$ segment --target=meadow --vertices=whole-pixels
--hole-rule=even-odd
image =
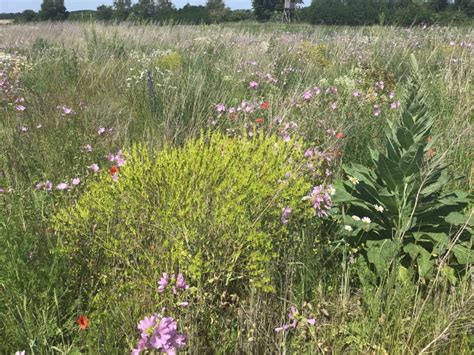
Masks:
[[[474,29],[450,27],[345,27],[244,23],[228,25],[168,26],[66,22],[0,26],[0,353],[53,354],[202,353],[323,353],[404,354],[417,353],[470,354],[474,346],[472,195],[474,173],[472,140]]]

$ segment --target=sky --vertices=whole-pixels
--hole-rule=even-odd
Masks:
[[[38,11],[43,0],[0,0],[0,13],[22,12],[27,9]],[[109,5],[113,4],[113,0],[65,0],[65,5],[68,11],[71,11],[87,9],[95,9],[100,5],[104,4]],[[251,9],[251,0],[224,0],[227,6],[233,9]],[[172,0],[172,2],[178,9],[188,3],[195,5],[205,4],[206,0]],[[139,2],[135,0],[131,2]]]

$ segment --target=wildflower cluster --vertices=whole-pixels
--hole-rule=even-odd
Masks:
[[[184,347],[187,341],[185,333],[179,333],[177,329],[177,321],[172,317],[164,317],[159,314],[155,314],[149,317],[146,317],[139,322],[137,328],[141,333],[137,348],[132,351],[132,355],[138,355],[144,350],[156,350],[162,353],[172,354],[176,354],[177,349]]]

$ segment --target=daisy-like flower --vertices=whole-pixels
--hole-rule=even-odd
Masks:
[[[333,186],[332,184],[328,186],[327,190],[331,196],[334,196],[336,192],[336,190]]]
[[[361,220],[362,222],[366,224],[370,224],[371,223],[371,219],[368,217],[363,217]]]
[[[377,205],[374,205],[375,210],[382,213],[383,211],[384,213],[384,207],[376,204]]]
[[[360,221],[361,220],[360,217],[359,217],[355,215],[353,215],[352,218],[354,221]]]
[[[350,182],[354,185],[356,185],[360,183],[359,179],[358,179],[355,177],[349,176],[348,178]]]
[[[353,228],[349,225],[345,225],[344,228],[346,231],[351,232],[353,231]]]

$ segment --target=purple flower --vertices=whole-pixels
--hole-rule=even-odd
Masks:
[[[4,193],[5,191],[6,190],[2,187],[0,187],[0,193]]]
[[[399,100],[392,102],[390,106],[392,110],[395,110],[399,108],[401,104]]]
[[[158,291],[159,293],[163,293],[164,292],[166,287],[168,284],[169,280],[168,275],[167,273],[163,273],[161,278],[159,282],[157,283],[159,284]]]
[[[22,105],[16,105],[16,107],[15,107],[17,111],[21,111],[22,112],[26,110],[26,107]]]
[[[282,137],[284,142],[288,142],[292,139],[291,138],[288,132],[287,131],[283,131],[285,132],[282,132]]]
[[[89,144],[87,144],[84,149],[85,149],[86,152],[92,152],[92,150],[93,150],[91,145]]]
[[[38,182],[35,187],[36,187],[36,189],[40,190],[43,186],[43,182]]]
[[[188,289],[189,287],[185,282],[185,280],[182,274],[183,273],[179,273],[177,277],[177,282],[176,286],[181,289]]]
[[[278,332],[284,331],[288,329],[289,329],[290,326],[287,324],[284,325],[280,327],[275,328],[275,331]]]
[[[72,180],[72,185],[75,186],[79,185],[81,181],[80,178],[77,177]]]
[[[384,90],[384,82],[382,81],[380,81],[375,84],[375,88],[381,91]]]
[[[226,111],[225,105],[222,103],[220,103],[216,105],[216,109],[218,113],[222,113]]]
[[[337,108],[337,102],[333,102],[330,106],[332,110],[336,110]]]
[[[354,91],[352,95],[355,97],[359,97],[359,92],[358,91]]]
[[[140,321],[139,322],[137,327],[141,332],[143,334],[149,335],[151,328],[153,328],[156,326],[157,322],[157,316],[155,313],[155,315],[148,317],[144,317],[144,319]]]
[[[95,163],[93,164],[90,166],[89,165],[89,169],[93,171],[94,173],[98,172],[100,168],[99,168],[98,164]]]
[[[303,99],[304,101],[308,101],[313,97],[313,93],[310,91],[306,91],[303,95]]]
[[[64,183],[59,183],[56,187],[57,190],[64,190],[68,188],[68,184],[63,182]]]
[[[69,114],[73,114],[75,113],[72,109],[65,106],[62,106],[61,108],[64,114],[69,115]]]
[[[21,97],[22,98],[17,98],[15,101],[15,103],[21,103],[25,102],[25,99]]]
[[[98,135],[103,135],[105,133],[106,129],[104,127],[100,127],[97,132],[98,132]]]
[[[381,109],[379,105],[374,105],[374,108],[373,115],[377,117],[378,116],[380,115],[381,111]]]
[[[259,84],[257,82],[253,81],[252,80],[249,84],[249,88],[254,89],[254,90],[258,89]]]
[[[307,323],[310,325],[314,325],[316,322],[317,321],[313,318],[309,318],[311,319],[306,319]]]
[[[332,202],[330,192],[331,190],[325,189],[323,185],[319,185],[314,187],[312,193],[304,199],[309,199],[315,210],[317,217],[324,217],[328,216],[328,213],[332,207]]]
[[[291,207],[284,207],[283,209],[282,207],[281,221],[284,225],[288,223],[289,221],[289,215],[290,215],[292,211]]]
[[[47,191],[51,191],[53,187],[52,183],[48,180],[45,183],[45,188]]]

